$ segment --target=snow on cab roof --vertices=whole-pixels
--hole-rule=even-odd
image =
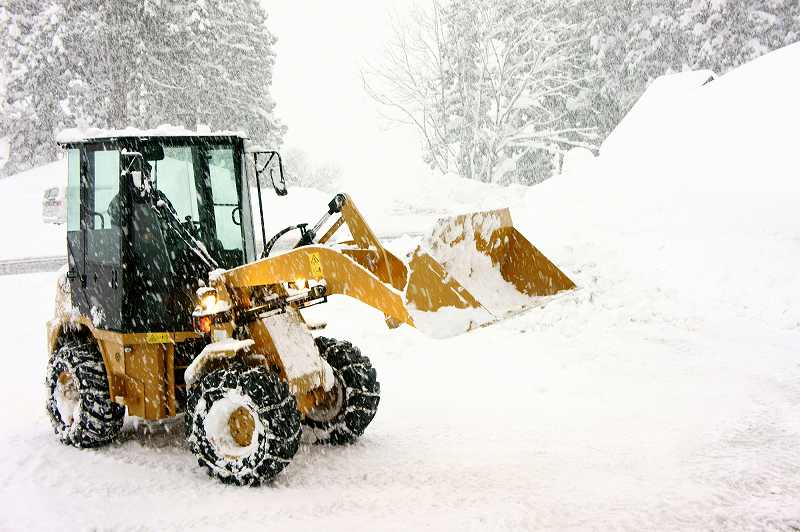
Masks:
[[[189,137],[204,136],[249,138],[246,132],[240,131],[213,131],[207,127],[201,126],[195,131],[180,126],[162,125],[152,129],[141,129],[129,126],[123,129],[106,129],[89,127],[85,128],[73,128],[62,130],[56,137],[56,142],[63,144],[68,143],[82,142],[91,140],[127,137]]]

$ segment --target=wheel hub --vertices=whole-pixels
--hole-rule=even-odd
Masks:
[[[59,373],[57,380],[55,393],[56,405],[60,417],[63,423],[68,426],[72,424],[74,420],[75,411],[79,402],[79,392],[76,380],[71,372],[66,370]]]
[[[248,408],[241,406],[233,411],[229,417],[228,422],[228,426],[232,439],[241,447],[246,447],[250,445],[252,441],[253,434],[255,430],[255,421]]]

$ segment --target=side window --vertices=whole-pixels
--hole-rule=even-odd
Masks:
[[[99,151],[93,151],[94,163],[94,183],[92,211],[89,223],[92,229],[106,229],[119,226],[119,215],[116,203],[119,190],[120,173],[119,164],[119,152],[115,150]]]
[[[243,250],[243,241],[241,223],[242,219],[239,204],[233,148],[226,148],[212,149],[208,150],[208,162],[214,208],[214,214],[217,236],[226,250]]]
[[[67,231],[76,231],[80,230],[80,149],[69,149],[67,154],[68,174],[68,181],[66,193],[67,225]]]

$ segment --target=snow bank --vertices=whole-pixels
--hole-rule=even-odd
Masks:
[[[67,176],[66,160],[61,160],[20,173],[0,180],[0,228],[0,259],[8,259],[43,256],[66,255],[66,225],[45,224],[42,217],[42,202],[44,191],[48,188],[58,186],[66,186]]]
[[[572,147],[565,155],[562,163],[561,172],[563,174],[571,174],[591,171],[591,165],[594,163],[595,157],[591,150],[583,147]]]
[[[690,98],[701,87],[713,81],[718,76],[709,70],[698,70],[666,75],[659,77],[649,85],[645,92],[616,127],[603,142],[601,146],[601,153],[606,154],[616,151],[627,152],[631,147],[631,140],[641,135],[647,137],[649,145],[654,143],[653,134],[661,131],[665,125],[673,122],[674,116],[673,111],[680,108],[685,100]]]
[[[796,273],[800,260],[800,227],[796,213],[800,187],[796,169],[796,126],[800,121],[800,107],[796,105],[800,76],[795,66],[800,59],[800,45],[793,45],[763,57],[705,85],[681,93],[681,97],[659,99],[659,106],[636,106],[601,152],[595,172],[575,176],[554,178],[530,190],[525,214],[515,213],[515,218],[535,245],[553,250],[556,264],[586,270],[586,263],[598,265],[595,274],[628,279],[624,282],[680,294],[681,303],[706,316],[720,311],[796,329],[800,326],[800,277]]]

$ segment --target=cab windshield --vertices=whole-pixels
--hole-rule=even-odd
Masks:
[[[242,216],[240,198],[247,195],[247,188],[241,184],[240,155],[233,145],[212,143],[192,144],[169,143],[165,141],[163,145],[164,158],[159,160],[149,161],[151,178],[154,186],[164,194],[175,211],[182,225],[198,240],[204,244],[207,250],[222,267],[231,267],[243,264],[248,256],[252,236],[242,223]]]

